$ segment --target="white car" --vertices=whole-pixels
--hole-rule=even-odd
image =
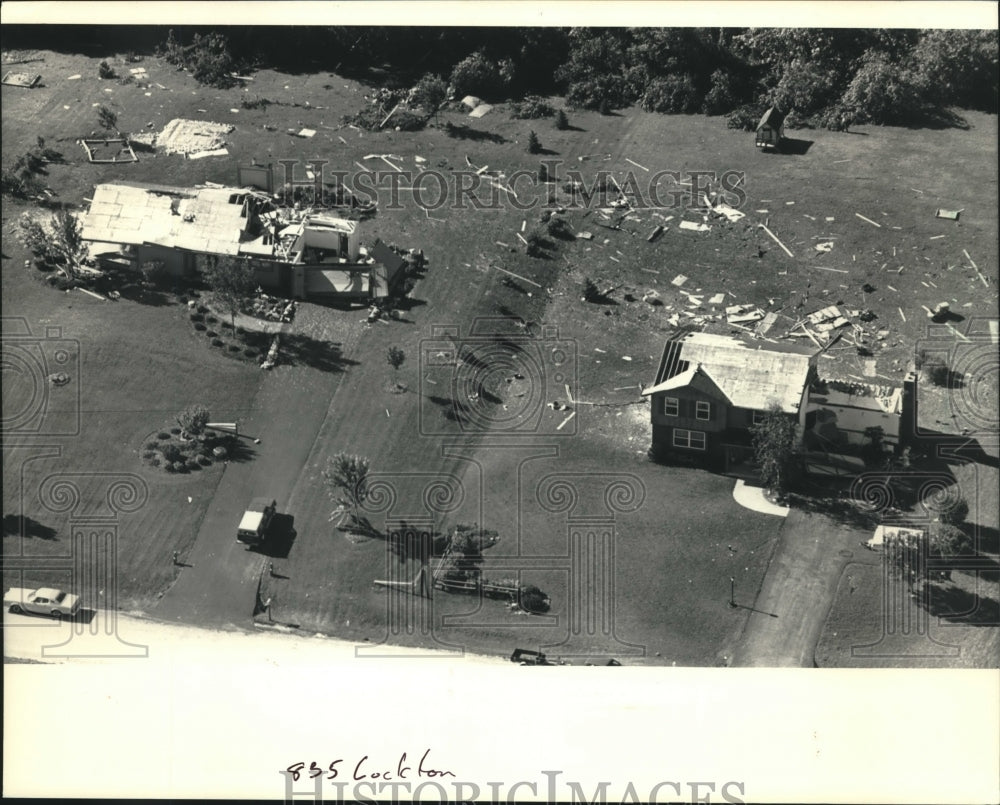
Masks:
[[[4,606],[9,608],[10,612],[17,614],[24,612],[57,617],[73,617],[79,612],[81,605],[80,597],[52,588],[40,588],[36,590],[21,588],[12,588],[4,594]]]

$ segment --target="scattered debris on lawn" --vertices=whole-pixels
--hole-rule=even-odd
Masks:
[[[78,287],[78,290],[95,298],[101,301],[107,301],[107,298],[99,294],[82,287]]]
[[[665,228],[661,225],[657,225],[650,234],[647,238],[647,242],[653,242],[661,236]]]
[[[745,217],[745,213],[737,210],[724,204],[718,204],[712,210],[717,214],[723,216],[729,221],[734,223]]]
[[[964,208],[959,210],[946,210],[940,208],[936,210],[935,217],[945,219],[958,221],[961,213],[964,212]]]
[[[822,242],[815,245],[815,250],[821,252],[831,252],[835,244],[831,241],[825,241],[827,242]]]
[[[18,72],[8,72],[3,77],[1,83],[12,86],[24,88],[34,88],[41,80],[41,75]]]
[[[52,384],[56,386],[61,386],[67,384],[70,380],[70,376],[62,371],[58,373],[54,373],[47,376],[47,380]]]
[[[759,321],[765,317],[764,311],[755,305],[749,304],[729,306],[725,309],[727,322],[731,324],[747,324]]]
[[[154,144],[168,154],[181,154],[190,155],[198,152],[218,150],[225,145],[224,135],[230,133],[235,127],[231,124],[223,124],[206,121],[199,121],[180,118],[170,121],[156,137]]]
[[[979,270],[977,265],[972,259],[967,250],[963,249],[963,253],[977,274],[982,283],[986,287],[988,287],[988,283],[986,279]]]
[[[881,228],[881,224],[878,223],[858,213],[854,213],[856,217],[869,223],[878,228]]]
[[[586,240],[592,240],[594,236],[591,232],[587,231],[581,231],[576,234],[576,238]]]
[[[205,151],[200,151],[186,155],[189,160],[195,160],[209,157],[229,155],[228,149],[224,147]]]
[[[67,78],[66,80],[78,80],[82,78],[82,74],[76,74]]]
[[[707,302],[711,305],[715,305],[722,304],[725,299],[725,293],[717,293],[711,297]]]
[[[822,334],[846,326],[850,323],[843,315],[839,307],[835,305],[832,305],[815,312],[806,317],[806,321],[813,326],[815,331]]]
[[[81,142],[87,153],[89,163],[129,163],[139,161],[128,140],[122,139],[82,139]]]
[[[785,252],[789,257],[795,257],[792,253],[774,234],[765,224],[758,224]]]
[[[297,136],[304,138],[310,138],[315,136],[317,132],[315,130],[307,128],[303,128],[298,132]]]
[[[249,312],[256,317],[270,321],[287,323],[292,321],[296,308],[296,302],[261,292],[251,302]]]
[[[710,231],[711,227],[709,225],[702,223],[698,223],[686,221],[682,221],[678,224],[680,229],[703,232]]]
[[[684,274],[678,274],[671,282],[672,285],[679,287],[683,285],[688,279]]]

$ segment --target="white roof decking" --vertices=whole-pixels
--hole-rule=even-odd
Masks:
[[[91,206],[83,219],[82,236],[84,240],[127,245],[151,244],[209,254],[236,255],[248,222],[245,212],[245,202],[233,200],[245,196],[245,191],[229,188],[214,188],[163,190],[125,185],[104,184],[96,188]]]

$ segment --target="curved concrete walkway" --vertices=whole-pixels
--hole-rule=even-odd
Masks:
[[[760,513],[784,517],[788,516],[789,508],[775,504],[766,499],[763,488],[746,485],[742,478],[736,482],[733,492],[733,497],[738,504],[746,508]]]

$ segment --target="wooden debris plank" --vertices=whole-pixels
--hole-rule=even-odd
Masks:
[[[783,244],[765,224],[760,224],[759,226],[783,249],[788,256],[793,258],[794,256],[790,250]]]
[[[540,284],[529,279],[497,266],[492,266],[497,270],[523,281],[535,286],[535,287],[542,288]]]

